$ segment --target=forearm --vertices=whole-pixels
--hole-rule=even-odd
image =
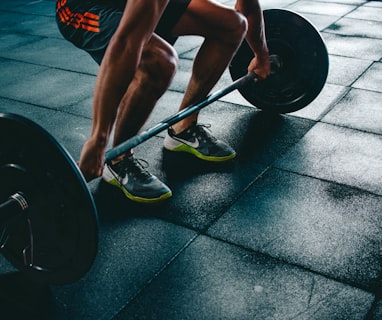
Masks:
[[[240,12],[247,18],[248,24],[248,29],[246,39],[248,43],[254,52],[259,58],[263,56],[268,56],[268,49],[266,41],[265,30],[265,26],[261,7],[258,0],[238,0],[236,4],[235,8]]]

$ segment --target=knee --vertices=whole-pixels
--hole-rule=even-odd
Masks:
[[[153,66],[157,75],[163,77],[167,79],[172,78],[176,71],[178,66],[178,56],[176,52],[173,47],[169,45],[165,45],[157,48],[154,53],[154,57]]]
[[[244,15],[237,11],[233,11],[232,15],[233,15],[231,26],[231,34],[228,38],[227,40],[232,42],[235,45],[239,45],[242,41],[246,35],[248,27],[248,23],[246,18]]]
[[[216,29],[218,33],[213,33],[213,37],[217,36],[217,40],[221,43],[234,49],[235,49],[240,45],[247,33],[248,25],[247,19],[244,15],[237,11],[232,9],[227,12],[225,12],[224,19],[218,22],[218,25]]]
[[[170,45],[163,46],[157,47],[155,49],[148,52],[144,53],[142,67],[147,77],[146,80],[150,82],[153,86],[161,89],[169,85],[177,69],[178,65],[178,57],[176,52]]]

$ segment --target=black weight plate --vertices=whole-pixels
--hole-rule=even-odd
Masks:
[[[9,237],[1,251],[6,258],[18,269],[34,280],[50,284],[63,284],[77,281],[89,270],[97,254],[98,242],[98,222],[97,213],[93,198],[82,175],[68,152],[45,130],[33,122],[21,116],[12,114],[0,114],[0,203],[4,203],[12,193],[20,191],[25,194],[29,204],[29,209],[19,217],[11,219],[0,228],[0,232],[5,229]]]
[[[244,98],[253,105],[258,108],[279,113],[294,112],[306,106],[316,98],[321,91],[327,79],[329,63],[327,50],[324,42],[320,34],[312,24],[302,16],[292,11],[281,9],[263,10],[267,43],[271,57],[277,57],[279,67],[271,63],[272,73],[267,79],[249,84],[238,89]],[[229,68],[232,79],[235,80],[247,74],[247,68],[254,55],[247,42],[243,41]]]

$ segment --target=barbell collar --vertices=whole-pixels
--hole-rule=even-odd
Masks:
[[[4,225],[5,224],[9,221],[9,219],[18,215],[28,209],[29,205],[25,197],[21,192],[17,192],[9,197],[6,201],[0,204],[0,231]]]

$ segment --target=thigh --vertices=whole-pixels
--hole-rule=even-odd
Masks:
[[[158,24],[156,29],[156,33],[164,39],[171,44],[175,43],[177,37],[173,34],[172,30],[187,9],[188,6],[191,0],[170,0],[170,1],[163,14]]]
[[[96,7],[91,10],[97,10],[99,15],[99,23],[100,29],[98,33],[84,32],[83,37],[83,49],[87,51],[93,58],[96,62],[100,64],[111,39],[118,27],[122,17],[123,13],[120,9],[110,8],[98,8]]]
[[[197,35],[205,37],[224,37],[224,33],[232,31],[232,26],[236,24],[238,16],[237,12],[234,8],[226,6],[212,0],[192,0],[187,8],[185,12],[174,27],[173,32],[174,36],[191,35]]]
[[[123,16],[124,6],[114,7],[106,6],[102,4],[93,5],[85,8],[80,6],[74,7],[69,7],[65,0],[58,3],[56,20],[60,30],[64,37],[78,47],[88,52],[97,63],[101,63],[107,47],[111,39],[118,27]],[[172,33],[173,28],[187,8],[191,0],[171,0],[165,10],[154,32],[171,44],[175,43],[176,39]],[[159,41],[155,38],[154,43]]]

